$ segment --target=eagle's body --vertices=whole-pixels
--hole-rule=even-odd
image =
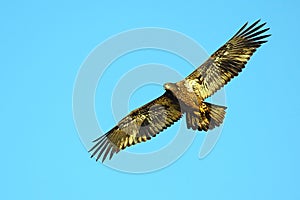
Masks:
[[[226,84],[241,71],[256,49],[266,42],[264,38],[271,36],[269,35],[261,35],[270,28],[261,29],[266,23],[258,25],[259,20],[247,27],[247,23],[224,45],[208,58],[204,63],[188,76],[184,79],[176,83],[165,83],[164,87],[166,91],[163,95],[139,108],[132,111],[125,117],[113,128],[108,132],[94,141],[95,145],[91,149],[92,157],[98,154],[96,160],[97,160],[103,155],[102,162],[109,155],[110,160],[114,154],[127,147],[137,143],[144,142],[154,137],[163,130],[170,126],[181,118],[184,113],[186,117],[187,128],[191,128],[194,130],[202,130],[207,131],[221,125],[224,119],[226,107],[212,104],[204,101],[212,95]]]

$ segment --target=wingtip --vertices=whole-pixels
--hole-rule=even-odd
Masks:
[[[261,18],[257,19],[254,23],[256,23],[256,24],[260,22],[261,20]]]
[[[268,34],[264,36],[266,37],[264,38],[267,38],[271,36],[273,34]],[[267,40],[266,39],[266,41],[267,41]]]

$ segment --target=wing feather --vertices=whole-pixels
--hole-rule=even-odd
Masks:
[[[182,115],[179,103],[175,96],[170,92],[166,91],[163,95],[143,106],[133,111],[119,122],[115,127],[105,134],[95,140],[94,139],[95,145],[88,151],[92,153],[90,157],[96,157],[97,161],[102,155],[102,163],[106,159],[108,155],[110,160],[116,152],[117,153],[121,150],[132,145],[149,140],[181,118]]]
[[[228,83],[231,79],[239,74],[245,66],[245,65],[256,50],[259,46],[268,41],[262,40],[270,36],[269,34],[261,35],[270,29],[268,28],[262,29],[266,23],[259,24],[260,20],[259,20],[250,25],[249,27],[247,22],[228,42],[211,55],[209,59],[187,77],[186,76],[186,80],[198,80],[194,86],[199,92],[199,97],[203,100],[213,94],[218,90]]]

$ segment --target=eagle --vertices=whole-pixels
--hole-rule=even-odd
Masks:
[[[221,105],[217,105],[204,101],[220,89],[241,72],[252,55],[262,44],[267,42],[266,38],[272,35],[264,33],[270,29],[265,27],[266,23],[262,23],[258,20],[249,26],[247,21],[229,41],[228,41],[215,52],[201,65],[189,75],[181,81],[174,83],[165,83],[163,87],[165,90],[164,94],[139,108],[135,109],[117,123],[113,128],[103,135],[93,141],[94,145],[89,151],[92,157],[96,157],[97,162],[102,156],[102,163],[108,156],[110,160],[113,155],[130,146],[147,141],[169,127],[176,122],[185,114],[186,116],[186,124],[188,129],[203,131],[207,131],[219,126],[223,123],[226,107]]]

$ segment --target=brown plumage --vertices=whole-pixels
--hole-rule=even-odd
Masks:
[[[166,83],[164,87],[166,91],[163,95],[139,108],[132,111],[113,128],[105,134],[94,141],[95,145],[90,149],[91,157],[95,156],[97,161],[102,155],[102,163],[109,155],[109,160],[116,153],[125,148],[135,144],[149,140],[181,118],[184,113],[186,117],[187,128],[191,128],[194,130],[202,130],[207,131],[221,125],[224,119],[226,107],[212,104],[203,101],[212,95],[226,84],[241,71],[256,49],[266,42],[264,39],[270,36],[269,34],[263,34],[270,28],[263,28],[266,23],[259,24],[260,19],[250,26],[246,23],[231,39],[214,53],[198,68],[183,80],[176,83]]]

